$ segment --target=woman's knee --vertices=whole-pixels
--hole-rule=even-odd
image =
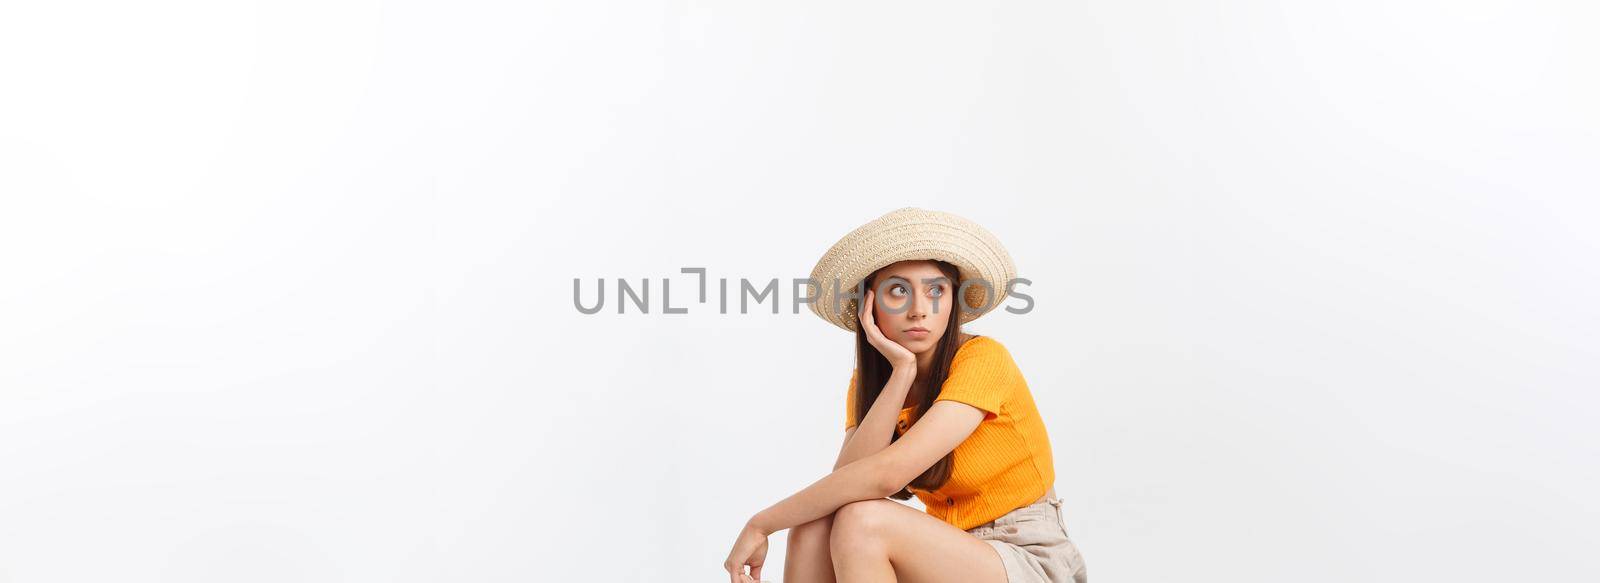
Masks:
[[[837,547],[843,545],[858,544],[873,536],[880,524],[887,508],[883,505],[896,503],[885,499],[874,499],[849,503],[839,508],[833,516],[833,522],[829,534],[830,546]]]

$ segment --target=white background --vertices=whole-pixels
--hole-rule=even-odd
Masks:
[[[1600,227],[1600,51],[1592,2],[1347,2],[802,3],[454,2],[15,2],[0,14],[0,581],[723,581],[721,563],[746,518],[825,475],[840,445],[851,337],[783,301],[782,313],[720,314],[679,267],[707,267],[711,278],[803,278],[826,247],[855,226],[901,205],[949,210],[988,226],[1009,247],[1036,303],[1029,315],[989,314],[969,327],[1010,347],[1047,419],[1069,529],[1099,581],[1594,581],[1599,486]],[[572,279],[651,279],[651,313],[581,315],[572,304]],[[779,580],[785,533],[773,535],[768,579]],[[661,278],[688,315],[661,315]]]

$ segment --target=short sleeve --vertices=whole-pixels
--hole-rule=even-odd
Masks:
[[[846,415],[845,424],[845,428],[848,429],[856,425],[855,405],[856,396],[857,373],[853,368],[847,391],[845,409]]]
[[[968,342],[958,353],[935,401],[950,400],[968,404],[986,412],[985,421],[998,416],[1002,407],[1015,392],[1020,382],[1020,372],[1005,347],[997,341],[986,337],[979,337]]]

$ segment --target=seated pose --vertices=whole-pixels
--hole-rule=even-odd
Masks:
[[[989,232],[964,218],[941,212],[902,207],[856,229],[830,248],[812,271],[812,312],[855,336],[855,366],[847,389],[844,443],[831,474],[754,515],[744,526],[723,566],[733,583],[760,581],[769,534],[789,528],[783,583],[878,581],[971,583],[1086,582],[1085,562],[1068,534],[1054,485],[1054,463],[1046,428],[1023,376],[1004,344],[990,337],[964,333],[961,326],[998,306],[1010,292],[1016,271],[1007,252]],[[926,506],[926,513],[889,499],[908,500],[913,494]]]

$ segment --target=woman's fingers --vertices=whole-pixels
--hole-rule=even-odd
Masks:
[[[869,290],[864,306],[864,312],[861,320],[865,325],[865,330],[870,339],[875,339],[876,335],[881,335],[876,326],[873,314],[873,292]]]
[[[877,326],[871,314],[871,300],[873,292],[869,291],[868,309],[865,316],[861,321],[869,341],[869,343],[887,356],[885,349],[888,340]]]

